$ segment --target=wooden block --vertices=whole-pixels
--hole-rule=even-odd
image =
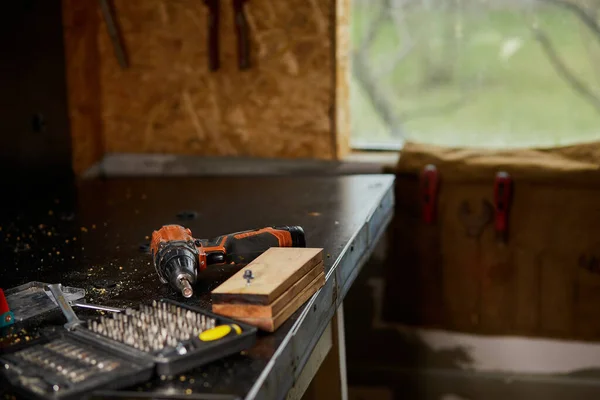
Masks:
[[[213,291],[212,296],[213,303],[239,303],[267,305],[271,303],[309,271],[323,261],[323,248],[286,248],[274,247],[266,251]],[[247,270],[251,270],[254,277],[250,285],[246,285],[246,280],[243,276]]]
[[[280,313],[286,305],[288,305],[294,298],[311,284],[319,275],[324,273],[323,261],[312,269],[282,294],[272,303],[268,305],[257,305],[241,303],[229,303],[223,304],[217,303],[213,303],[212,308],[213,312],[224,315],[234,315],[238,317],[272,318]]]
[[[279,314],[272,318],[241,317],[236,315],[222,314],[222,315],[230,317],[257,327],[262,330],[270,332],[273,332],[280,326],[315,293],[325,284],[325,274],[321,273],[300,293],[281,310]]]

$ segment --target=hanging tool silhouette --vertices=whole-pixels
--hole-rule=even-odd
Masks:
[[[129,67],[126,50],[123,43],[119,26],[116,18],[116,14],[114,10],[114,4],[109,0],[100,0],[101,11],[110,37],[115,55],[122,69],[125,69]]]
[[[239,70],[245,70],[250,68],[250,46],[248,32],[248,25],[244,9],[244,6],[247,0],[232,0],[232,4],[234,12],[234,21],[237,40],[238,66]],[[220,0],[203,0],[208,9],[208,51],[209,55],[208,62],[209,70],[214,71],[218,70],[220,67],[219,28],[220,24]]]

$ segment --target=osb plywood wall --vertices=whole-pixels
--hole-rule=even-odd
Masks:
[[[72,150],[73,168],[76,173],[80,173],[100,159],[104,152],[104,147],[102,133],[99,69],[100,61],[97,42],[100,18],[97,12],[97,3],[93,1],[63,0],[63,22],[69,114],[72,143]]]
[[[113,152],[182,154],[331,159],[336,157],[341,147],[336,141],[336,126],[347,129],[345,110],[339,118],[335,111],[348,97],[336,98],[335,81],[346,75],[347,63],[342,62],[336,71],[336,57],[344,59],[346,53],[335,49],[340,33],[335,29],[336,14],[349,5],[349,0],[291,0],[285,1],[249,0],[245,7],[250,33],[252,68],[246,71],[238,71],[237,50],[232,1],[221,1],[220,31],[221,69],[215,72],[207,70],[207,8],[201,0],[115,0],[114,5],[131,67],[125,70],[119,66],[97,1],[63,0],[75,169],[80,171],[98,159],[100,153]]]

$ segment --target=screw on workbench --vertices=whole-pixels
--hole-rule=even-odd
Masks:
[[[138,248],[140,252],[150,254],[150,243],[141,243]]]
[[[243,277],[247,281],[247,285],[250,285],[252,279],[254,279],[254,278],[253,274],[251,270],[245,270]]]
[[[34,113],[32,117],[31,124],[32,122],[32,128],[33,132],[38,133],[42,133],[46,131],[46,121],[44,115],[40,113]]]
[[[179,219],[185,221],[187,221],[195,219],[198,217],[198,213],[196,211],[190,210],[185,210],[180,212],[175,216]]]

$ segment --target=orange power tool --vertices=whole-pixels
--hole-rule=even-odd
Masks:
[[[150,247],[155,269],[162,283],[170,285],[181,292],[184,297],[189,298],[193,293],[192,287],[198,279],[198,272],[206,269],[208,265],[212,265],[228,263],[245,264],[250,262],[271,247],[306,247],[305,235],[303,229],[299,226],[270,227],[233,233],[210,239],[197,239],[192,236],[191,230],[179,225],[165,225],[153,233]]]

